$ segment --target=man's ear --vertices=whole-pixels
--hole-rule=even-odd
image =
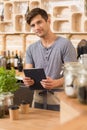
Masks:
[[[49,16],[47,22],[51,23],[51,18]]]

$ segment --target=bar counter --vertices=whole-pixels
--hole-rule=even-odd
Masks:
[[[0,130],[49,130],[54,129],[55,126],[59,124],[59,118],[60,120],[59,116],[59,112],[52,111],[39,109],[29,108],[29,113],[27,114],[21,114],[19,111],[20,115],[19,113],[19,119],[17,120],[10,120],[9,116],[4,118],[0,119]]]
[[[27,114],[21,114],[19,111],[19,120],[17,120],[11,121],[9,117],[8,117],[1,119],[0,120],[0,130],[32,130],[64,130],[87,130],[87,105],[84,105],[79,102],[77,98],[71,98],[67,96],[66,96],[64,92],[59,92],[61,93],[58,93],[60,100],[61,107],[61,111],[60,112],[47,110],[37,109],[33,108],[29,108],[29,113]]]

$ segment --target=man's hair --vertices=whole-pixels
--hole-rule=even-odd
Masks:
[[[48,16],[47,12],[43,9],[39,8],[35,8],[33,9],[28,13],[26,14],[25,18],[27,23],[30,24],[33,18],[38,15],[41,15],[44,20],[47,21],[48,17]]]

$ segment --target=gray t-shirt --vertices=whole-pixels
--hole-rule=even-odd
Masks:
[[[50,78],[56,79],[61,78],[61,74],[60,73],[62,69],[62,65],[66,62],[72,62],[77,61],[77,58],[75,49],[71,42],[67,39],[62,37],[58,37],[55,41],[53,45],[51,47],[47,48],[42,45],[41,40],[39,40],[33,44],[32,44],[27,48],[26,55],[26,63],[29,64],[33,64],[33,67],[36,68],[44,68],[46,75],[47,76],[52,77]],[[41,90],[36,90],[36,92],[35,92],[37,96],[34,96],[35,99],[38,95],[37,93]],[[39,101],[40,103],[40,100]]]
[[[61,72],[61,68],[63,64],[63,63],[67,62],[71,62],[76,61],[76,53],[75,49],[70,41],[64,38],[60,37],[58,37],[55,41],[53,45],[51,47],[47,48],[46,48],[42,45],[40,40],[33,44],[28,47],[26,54],[26,63],[29,64],[33,64],[33,67],[38,68],[44,68],[46,75],[46,76],[50,76],[51,78],[56,79],[61,77],[60,72]]]

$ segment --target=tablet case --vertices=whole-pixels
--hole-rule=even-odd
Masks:
[[[43,68],[37,68],[39,69],[35,68],[31,68],[33,69],[24,69],[24,73],[26,77],[32,77],[30,78],[34,79],[35,82],[34,85],[30,86],[29,89],[34,90],[45,90],[45,87],[44,89],[40,83],[40,82],[42,79],[46,79],[46,76]]]

